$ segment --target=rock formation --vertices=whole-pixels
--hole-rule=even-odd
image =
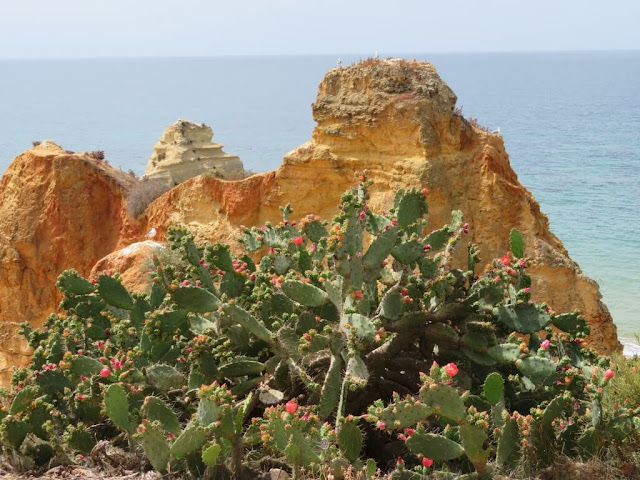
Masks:
[[[154,151],[148,162],[145,175],[150,178],[158,178],[166,181],[173,186],[200,174],[211,171],[221,178],[241,177],[244,169],[239,157],[222,152],[223,145],[212,142],[213,134],[212,128],[204,124],[198,124],[184,120],[178,120],[164,131],[159,141],[154,147]]]
[[[46,141],[16,158],[4,174],[0,183],[0,381],[9,378],[13,365],[23,365],[29,353],[22,338],[16,336],[20,322],[31,321],[38,326],[55,309],[61,297],[54,283],[63,269],[74,268],[87,275],[97,260],[117,248],[121,238],[131,236],[134,226],[126,214],[125,192],[135,179],[86,154],[69,154],[53,143]]]
[[[581,310],[592,327],[591,343],[605,353],[620,349],[614,325],[595,282],[583,275],[558,238],[550,232],[548,221],[531,193],[520,183],[510,164],[502,139],[475,127],[454,111],[456,96],[428,63],[393,60],[368,60],[350,67],[333,69],[322,80],[312,114],[317,123],[310,141],[288,153],[279,169],[231,183],[206,174],[189,179],[155,200],[135,223],[127,216],[124,204],[126,180],[85,155],[66,155],[58,146],[43,145],[16,158],[0,184],[0,316],[3,335],[0,339],[0,369],[6,377],[12,364],[19,364],[26,351],[16,339],[17,324],[28,319],[38,323],[59,303],[53,282],[63,269],[73,267],[87,277],[98,259],[141,239],[152,226],[158,230],[157,240],[163,240],[169,225],[179,223],[189,226],[202,240],[227,242],[239,250],[240,225],[259,225],[267,221],[277,222],[282,218],[278,207],[290,202],[298,219],[312,212],[331,221],[342,192],[354,183],[354,173],[366,170],[373,184],[371,206],[385,209],[399,188],[428,187],[431,227],[448,223],[452,209],[461,209],[470,227],[469,240],[481,246],[481,258],[487,262],[507,252],[509,231],[516,226],[525,235],[527,254],[531,256],[534,300],[547,301],[554,311]],[[120,269],[131,288],[143,290],[149,286],[139,266],[147,254],[142,247],[132,247],[135,255],[116,253],[100,261],[92,271]]]

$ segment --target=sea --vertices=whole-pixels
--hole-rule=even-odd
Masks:
[[[455,93],[466,117],[473,117],[491,130],[500,128],[513,167],[522,183],[533,192],[550,221],[552,231],[557,234],[585,274],[597,281],[614,319],[627,354],[640,353],[636,336],[640,330],[640,51],[454,54],[388,54],[381,55],[431,61]],[[240,156],[246,168],[257,172],[278,168],[284,154],[309,139],[314,125],[310,110],[323,74],[341,61],[343,66],[371,56],[373,52],[360,55],[97,59],[0,61],[0,172],[34,141],[50,139],[72,151],[104,150],[111,165],[142,175],[153,146],[165,128],[180,118],[207,123],[214,129],[214,140],[225,145],[225,151]]]

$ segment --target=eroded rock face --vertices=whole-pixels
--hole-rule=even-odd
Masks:
[[[73,268],[87,275],[97,260],[118,247],[121,238],[131,236],[136,227],[127,216],[124,192],[133,181],[132,177],[84,154],[67,154],[63,149],[51,142],[45,142],[21,155],[13,161],[0,182],[0,382],[10,378],[12,367],[25,364],[29,353],[25,342],[17,334],[19,324],[27,320],[39,325],[57,306],[61,297],[55,285],[58,276],[64,269]]]
[[[222,152],[223,145],[212,142],[213,130],[205,124],[198,124],[185,120],[179,120],[167,128],[156,145],[147,165],[145,176],[153,179],[158,178],[164,180],[173,186],[183,182],[188,179],[206,172],[211,172],[221,178],[241,177],[244,169],[239,157]]]
[[[479,244],[481,257],[486,262],[507,252],[510,229],[516,227],[525,235],[536,301],[547,301],[556,312],[581,310],[592,327],[591,343],[605,353],[620,349],[615,327],[595,282],[583,275],[558,238],[550,232],[548,221],[531,193],[519,183],[500,137],[478,129],[454,112],[456,97],[429,63],[394,60],[371,60],[328,72],[322,82],[312,111],[317,124],[310,141],[289,152],[278,170],[231,182],[204,175],[189,179],[153,202],[136,222],[126,215],[125,193],[132,179],[85,155],[69,155],[54,144],[46,143],[17,157],[0,183],[0,380],[9,378],[11,366],[25,363],[27,350],[16,334],[19,323],[29,319],[37,325],[57,307],[60,298],[54,284],[58,275],[66,268],[75,268],[84,276],[104,270],[120,270],[130,289],[146,288],[139,268],[150,253],[142,243],[123,252],[110,253],[141,240],[152,227],[157,229],[156,241],[165,239],[168,226],[181,223],[192,229],[201,240],[228,242],[239,252],[240,227],[281,221],[280,206],[291,202],[296,220],[312,213],[331,221],[342,193],[354,183],[354,173],[365,171],[375,182],[370,203],[374,208],[388,209],[398,188],[429,188],[430,227],[437,227],[449,222],[451,210],[461,209],[470,226],[469,241]],[[457,262],[466,254],[459,248]]]
[[[238,225],[257,225],[281,221],[280,206],[290,202],[298,219],[312,212],[329,221],[334,216],[341,193],[354,183],[354,172],[366,171],[374,183],[370,205],[383,209],[392,204],[395,192],[401,188],[429,188],[430,226],[435,228],[449,222],[451,210],[461,209],[470,225],[470,241],[479,244],[481,258],[487,262],[509,250],[508,238],[511,228],[518,228],[525,236],[528,256],[534,261],[532,269],[534,301],[546,301],[557,312],[579,310],[586,316],[592,328],[591,343],[607,353],[620,349],[615,327],[595,282],[584,275],[577,264],[569,256],[561,241],[549,230],[549,223],[532,194],[521,184],[511,166],[501,138],[476,128],[454,111],[456,97],[429,63],[396,60],[368,60],[352,66],[330,70],[321,83],[312,114],[317,124],[310,141],[287,154],[278,170],[231,183],[204,177],[195,178],[168,192],[150,205],[145,214],[148,222],[164,234],[169,225],[177,223],[188,225],[202,239],[231,243],[237,249]],[[457,260],[460,265],[466,252],[459,248]]]

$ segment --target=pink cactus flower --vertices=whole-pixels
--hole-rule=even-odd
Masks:
[[[444,368],[446,375],[450,378],[451,378],[455,377],[458,373],[458,368],[456,364],[454,363],[450,363],[446,365],[445,364]]]
[[[110,376],[111,372],[109,368],[103,368],[100,372],[100,376],[104,378],[108,378]]]
[[[550,341],[547,339],[545,339],[541,344],[541,348],[545,350],[548,350],[550,347]]]

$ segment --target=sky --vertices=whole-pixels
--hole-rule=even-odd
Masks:
[[[369,1],[355,0],[144,0],[0,0],[0,59],[45,58],[126,57],[160,56],[171,57],[237,55],[354,54],[431,53],[581,50],[640,49],[640,0],[443,0]]]

